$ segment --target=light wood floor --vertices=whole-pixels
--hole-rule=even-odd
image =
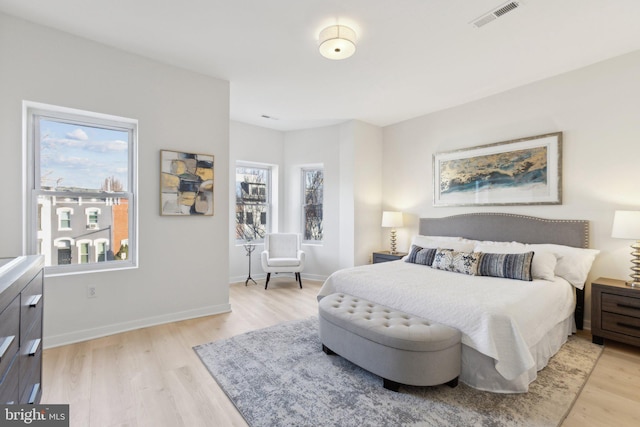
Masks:
[[[71,345],[44,350],[43,403],[70,403],[71,427],[100,426],[189,426],[246,426],[244,420],[204,367],[192,349],[196,345],[224,338],[289,320],[305,318],[317,313],[316,297],[321,283],[305,280],[302,291],[288,276],[272,279],[266,292],[261,281],[256,285],[235,284],[230,287],[231,313],[156,326]],[[640,426],[640,349],[607,342],[604,353],[562,427],[619,426]]]

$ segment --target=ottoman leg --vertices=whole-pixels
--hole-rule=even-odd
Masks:
[[[329,355],[333,355],[337,354],[323,344],[322,345],[322,349],[325,354]]]
[[[383,387],[391,391],[397,392],[399,391],[400,383],[398,383],[394,381],[383,378]]]
[[[455,378],[446,383],[449,387],[454,388],[458,385],[458,377]]]

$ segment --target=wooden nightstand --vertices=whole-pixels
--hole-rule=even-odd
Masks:
[[[592,283],[591,294],[592,315],[591,320],[592,341],[597,344],[603,344],[605,338],[633,345],[640,346],[640,289],[625,286],[625,281],[606,278],[600,278]]]
[[[397,252],[392,254],[388,251],[380,251],[376,252],[373,252],[373,256],[372,260],[374,264],[377,263],[392,261],[398,260],[407,255],[407,253],[403,252]]]

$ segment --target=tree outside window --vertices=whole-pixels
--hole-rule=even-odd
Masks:
[[[303,241],[322,241],[323,237],[323,197],[324,175],[322,168],[314,168],[312,169],[302,169],[303,204],[302,211],[303,219],[302,223],[303,227]]]

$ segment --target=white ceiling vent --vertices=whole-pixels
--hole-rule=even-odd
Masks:
[[[491,11],[482,15],[471,22],[477,29],[518,8],[523,5],[523,1],[509,1],[509,2],[502,4],[495,8]]]

